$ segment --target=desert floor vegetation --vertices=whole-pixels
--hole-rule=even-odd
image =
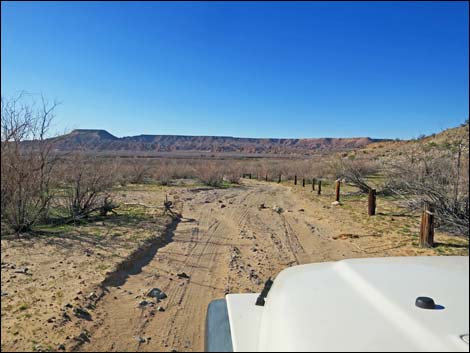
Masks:
[[[363,257],[434,255],[468,255],[469,248],[468,123],[454,130],[412,141],[396,141],[368,146],[364,149],[310,156],[266,157],[215,156],[202,158],[133,156],[126,158],[81,150],[60,154],[48,138],[55,105],[42,100],[38,110],[24,102],[22,95],[12,100],[2,100],[1,169],[1,351],[27,351],[80,350],[84,351],[135,350],[201,350],[203,346],[204,318],[208,302],[229,293],[260,291],[265,280],[287,267],[299,264]],[[422,207],[426,202],[435,205],[434,243],[432,247],[420,247],[419,236]],[[368,193],[371,188],[377,191],[376,215],[368,216]],[[146,294],[155,287],[167,296],[157,302]]]

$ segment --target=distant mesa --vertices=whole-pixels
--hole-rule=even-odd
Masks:
[[[67,151],[82,150],[93,152],[130,152],[134,153],[143,152],[147,153],[158,152],[197,152],[255,154],[312,154],[320,151],[324,152],[348,150],[362,148],[373,142],[385,141],[366,137],[350,138],[317,138],[295,139],[273,138],[244,138],[225,136],[193,136],[171,135],[147,135],[129,136],[118,138],[105,130],[95,129],[76,129],[69,133],[53,139],[55,151]]]
[[[114,140],[118,139],[117,137],[109,133],[108,131],[99,129],[76,129],[64,136],[71,136],[69,137],[76,136],[83,136],[88,138],[93,137],[99,138],[102,139],[110,139]]]

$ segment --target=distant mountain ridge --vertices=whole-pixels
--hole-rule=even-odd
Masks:
[[[173,135],[144,135],[121,137],[116,137],[105,130],[83,129],[76,129],[69,133],[52,139],[55,151],[70,151],[79,150],[99,152],[184,152],[240,153],[255,154],[261,153],[266,154],[308,154],[321,151],[338,151],[362,148],[371,143],[385,141],[384,139],[373,139],[368,137],[348,138],[307,138],[301,139],[279,138],[247,138],[224,136],[195,136]]]

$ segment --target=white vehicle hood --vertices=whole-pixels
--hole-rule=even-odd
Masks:
[[[265,307],[255,306],[257,294],[226,295],[234,351],[469,351],[469,345],[464,338],[469,332],[469,257],[397,257],[393,258],[357,259],[297,266],[283,271],[278,275],[267,297]],[[418,296],[432,297],[437,305],[437,309],[423,309],[416,306],[415,301]]]

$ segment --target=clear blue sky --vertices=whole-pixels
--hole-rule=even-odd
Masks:
[[[171,3],[133,2],[55,3],[1,2],[1,83],[3,96],[10,96],[21,90],[63,101],[57,112],[57,128],[102,128],[118,136],[142,134],[224,135],[248,137],[338,137],[367,136],[383,138],[411,138],[461,124],[469,116],[469,6],[467,2],[378,2],[374,3],[342,2],[233,2],[179,2]]]

